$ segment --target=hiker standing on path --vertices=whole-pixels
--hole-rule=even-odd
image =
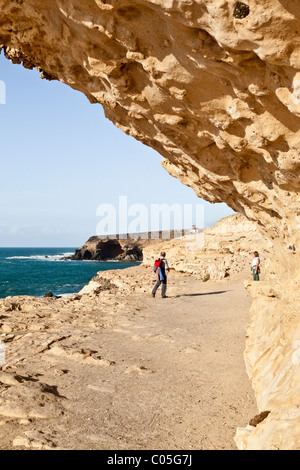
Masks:
[[[255,281],[259,281],[260,265],[260,261],[259,254],[256,250],[254,253],[254,257],[252,261],[251,270],[253,274],[253,280]]]
[[[155,261],[154,268],[154,273],[155,271],[157,277],[157,281],[154,287],[152,292],[152,296],[155,297],[156,292],[159,286],[162,284],[162,298],[166,298],[167,282],[167,273],[169,270],[168,262],[165,258],[166,254],[165,252],[161,252],[161,256]]]

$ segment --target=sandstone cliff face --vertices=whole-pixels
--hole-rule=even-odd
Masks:
[[[221,280],[229,276],[234,277],[238,274],[245,273],[249,276],[251,262],[254,250],[259,250],[264,278],[269,264],[269,254],[272,249],[272,244],[261,235],[255,223],[248,220],[240,214],[235,214],[219,221],[215,226],[196,233],[189,230],[182,231],[186,235],[176,238],[174,231],[170,231],[168,239],[164,238],[164,232],[158,240],[159,232],[136,234],[129,235],[127,240],[119,237],[102,239],[93,235],[83,246],[78,249],[70,259],[75,260],[94,260],[101,261],[114,260],[143,261],[143,265],[152,268],[155,260],[159,257],[161,252],[165,251],[173,269],[178,272],[187,273],[196,276],[201,280]],[[100,277],[104,276],[102,271]]]
[[[38,67],[43,78],[59,80],[84,93],[92,103],[101,103],[108,118],[124,131],[157,150],[164,158],[164,167],[174,176],[193,188],[198,195],[212,202],[224,201],[235,210],[258,222],[261,229],[274,243],[276,254],[272,277],[277,284],[275,297],[267,297],[264,292],[259,293],[252,310],[253,319],[248,347],[247,362],[262,407],[268,406],[272,412],[240,445],[244,448],[251,444],[254,435],[260,436],[254,443],[258,446],[296,446],[297,438],[288,439],[288,434],[294,435],[300,414],[299,395],[300,379],[295,367],[290,368],[298,359],[299,343],[296,300],[299,294],[299,229],[300,223],[299,202],[300,70],[300,5],[289,0],[247,0],[240,2],[233,0],[100,0],[15,1],[1,0],[0,46],[7,58],[28,68]],[[278,368],[285,371],[285,380],[276,380]],[[258,323],[257,313],[266,312]],[[256,348],[257,335],[262,338]],[[292,405],[293,419],[288,415]],[[268,377],[267,382],[255,377]]]

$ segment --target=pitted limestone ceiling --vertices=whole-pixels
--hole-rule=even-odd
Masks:
[[[0,44],[7,58],[28,68],[37,67],[43,78],[59,80],[84,93],[92,103],[100,102],[104,107],[107,117],[127,133],[155,149],[163,155],[165,168],[185,184],[191,186],[198,195],[212,202],[224,201],[234,209],[257,221],[270,237],[283,239],[285,244],[296,246],[299,239],[299,209],[300,72],[300,6],[288,0],[248,0],[244,2],[217,0],[45,0],[0,0],[1,13],[0,32]]]

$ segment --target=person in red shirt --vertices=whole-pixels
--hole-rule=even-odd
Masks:
[[[152,295],[154,298],[157,290],[160,286],[162,283],[162,298],[166,298],[167,284],[167,274],[169,271],[169,266],[167,261],[165,257],[166,257],[166,253],[165,252],[161,252],[161,256],[155,261],[154,268],[154,273],[155,271],[157,277],[157,281],[154,287],[152,293]]]

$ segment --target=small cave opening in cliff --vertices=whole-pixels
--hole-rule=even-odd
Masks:
[[[108,240],[108,241],[102,242],[98,245],[97,250],[97,256],[96,254],[97,259],[105,260],[114,259],[115,259],[122,255],[124,252],[118,240]]]
[[[238,19],[243,19],[245,18],[249,15],[250,11],[250,6],[242,2],[237,2],[237,3],[234,10],[233,16]]]

